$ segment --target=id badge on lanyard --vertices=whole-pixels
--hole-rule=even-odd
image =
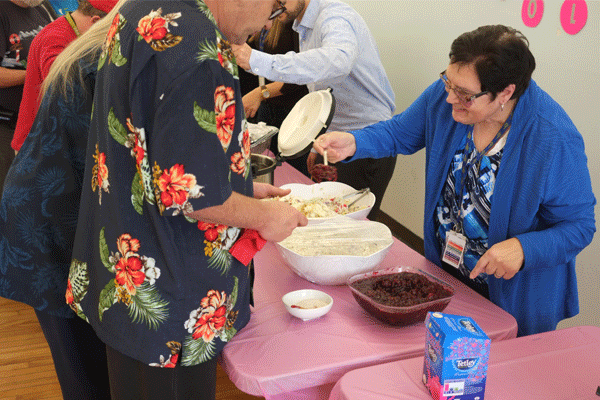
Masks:
[[[446,234],[446,241],[444,249],[442,255],[442,260],[452,266],[458,269],[462,263],[464,255],[466,248],[467,238],[459,232],[453,231],[448,231]]]
[[[472,140],[473,130],[468,131],[467,142],[463,151],[463,163],[461,177],[461,183],[456,193],[457,211],[458,215],[456,215],[455,229],[446,232],[446,239],[444,248],[442,254],[442,260],[452,266],[458,269],[462,263],[466,249],[466,245],[468,240],[466,236],[461,233],[463,230],[463,222],[461,203],[462,194],[465,184],[466,176],[471,165],[475,165],[478,169],[482,157],[492,149],[499,140],[509,129],[512,121],[512,112],[503,125],[490,143],[486,147],[483,151],[476,156],[472,163],[467,163],[467,158],[471,150],[470,145],[470,141]]]

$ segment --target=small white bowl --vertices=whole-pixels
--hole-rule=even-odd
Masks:
[[[329,295],[321,291],[312,289],[305,289],[289,292],[282,297],[282,301],[290,314],[305,321],[307,321],[318,318],[328,313],[333,304],[333,298]]]

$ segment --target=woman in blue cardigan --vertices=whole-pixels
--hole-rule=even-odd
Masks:
[[[579,312],[575,265],[575,256],[591,242],[595,230],[594,207],[595,203],[582,137],[564,110],[530,78],[536,65],[526,38],[512,27],[484,26],[461,35],[452,43],[449,64],[438,80],[426,89],[408,109],[390,119],[353,132],[333,132],[321,136],[313,145],[320,154],[326,150],[331,162],[414,153],[423,148],[426,152],[426,181],[424,227],[425,256],[514,316],[519,326],[518,335],[524,335],[553,330],[560,320],[574,316]]]

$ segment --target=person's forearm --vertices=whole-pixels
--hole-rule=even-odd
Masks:
[[[252,73],[265,76],[265,78],[275,81],[277,80],[300,85],[307,84],[319,81],[331,81],[333,82],[344,79],[350,72],[354,61],[354,56],[338,48],[319,48],[297,53],[289,53],[282,55],[272,55],[253,50],[250,62]]]
[[[270,97],[276,97],[282,95],[281,88],[282,88],[284,83],[282,82],[272,82],[265,85],[269,91],[270,93]]]
[[[26,70],[11,69],[0,67],[0,88],[5,88],[22,85],[24,84],[26,75]]]
[[[252,198],[234,192],[222,205],[209,207],[201,210],[198,210],[186,215],[197,220],[242,228],[246,228],[259,230],[264,226],[265,215],[268,215],[265,202]]]
[[[197,220],[256,230],[263,238],[269,241],[280,241],[289,236],[296,227],[305,226],[308,222],[307,218],[297,210],[284,202],[276,201],[262,201],[234,192],[222,205],[210,207],[186,215]],[[264,187],[256,187],[262,195],[280,195],[284,192],[273,187]]]
[[[265,85],[270,94],[269,98],[277,97],[282,95],[281,89],[284,84],[282,83],[284,82],[270,82]],[[266,100],[262,94],[262,88],[263,87],[259,86],[252,90],[257,92],[257,94],[261,100],[262,101]]]

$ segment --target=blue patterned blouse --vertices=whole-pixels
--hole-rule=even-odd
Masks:
[[[436,236],[442,249],[445,247],[446,233],[454,228],[459,219],[458,207],[456,203],[456,191],[461,190],[460,212],[463,222],[463,233],[468,239],[464,256],[459,269],[464,276],[468,277],[478,260],[488,250],[488,233],[491,204],[498,168],[502,157],[503,149],[490,156],[483,155],[478,169],[473,161],[479,154],[470,135],[465,135],[453,157],[443,189],[437,205]],[[463,161],[471,167],[467,171],[467,176],[464,182],[464,188],[457,188],[461,186]],[[481,273],[474,281],[483,285],[487,283],[487,275]],[[464,150],[469,139],[471,151],[464,161]]]
[[[76,315],[65,302],[65,294],[78,215],[85,160],[85,152],[92,105],[92,98],[97,65],[83,64],[85,88],[76,83],[67,99],[57,92],[50,92],[44,97],[31,130],[8,171],[0,205],[0,296],[25,303],[36,309],[56,316],[71,317]]]

